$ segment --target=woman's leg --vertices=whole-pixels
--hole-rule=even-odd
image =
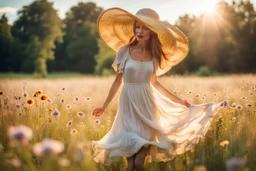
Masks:
[[[134,166],[136,171],[144,171],[144,162],[148,152],[149,148],[142,147],[138,153],[136,153],[134,162]]]
[[[132,156],[127,158],[127,161],[128,165],[126,171],[134,171],[135,167],[134,169],[134,163],[135,155]]]

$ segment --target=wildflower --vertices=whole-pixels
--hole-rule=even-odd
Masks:
[[[234,123],[236,121],[236,117],[232,117],[231,119]]]
[[[74,100],[77,101],[79,100],[79,97],[75,96],[77,97],[74,97]]]
[[[47,100],[48,98],[49,97],[45,94],[43,94],[40,99],[43,101]]]
[[[26,106],[24,106],[24,110],[27,111],[29,111],[29,108]]]
[[[67,89],[64,87],[61,89],[64,91]]]
[[[21,95],[26,98],[28,95],[28,94],[29,93],[25,92]]]
[[[252,105],[251,104],[247,104],[247,107],[252,107]]]
[[[227,108],[228,102],[227,101],[224,101],[219,105],[225,108],[226,106]]]
[[[86,97],[87,102],[88,101],[91,100],[91,97]]]
[[[15,95],[14,98],[16,100],[20,100],[21,99],[20,95],[19,97]]]
[[[47,102],[52,103],[52,99],[51,98],[47,98]]]
[[[236,107],[236,103],[232,103],[231,105],[234,109]]]
[[[72,125],[72,120],[71,120],[66,124],[68,128],[69,127]]]
[[[69,132],[72,134],[77,134],[78,130],[77,132],[77,129],[73,129]]]
[[[214,92],[214,96],[217,96],[216,92],[215,94]]]
[[[84,151],[80,149],[78,149],[75,154],[74,156],[74,160],[77,161],[84,161],[86,155]]]
[[[229,141],[228,140],[224,140],[219,143],[219,144],[221,147],[225,147],[229,145]]]
[[[244,166],[246,162],[245,160],[241,158],[235,158],[237,157],[233,158],[232,158],[226,161],[226,167],[227,169],[232,171],[240,169]]]
[[[65,158],[60,158],[58,161],[59,165],[62,167],[66,167],[70,166],[71,163],[69,159]]]
[[[20,109],[19,108],[23,105],[19,104],[16,104],[16,108]]]
[[[63,103],[66,101],[63,99],[61,99],[60,102]]]
[[[57,117],[61,115],[62,114],[58,111],[59,110],[55,108],[52,112],[51,114],[52,116],[56,116]]]
[[[62,142],[50,139],[45,139],[40,143],[36,143],[33,147],[33,152],[38,156],[44,156],[55,155],[60,153],[64,150],[64,146]]]
[[[33,93],[33,97],[37,97],[38,95],[42,94],[42,91],[40,90],[38,90]]]
[[[67,103],[66,108],[70,109],[72,107],[69,103],[68,105]]]
[[[28,99],[27,99],[26,103],[29,105],[33,105],[34,104],[34,100],[30,98]]]
[[[199,97],[201,95],[197,94],[196,97]]]
[[[243,109],[244,108],[240,105],[239,104],[236,108],[239,110]]]
[[[243,97],[240,99],[245,100],[247,99],[247,97]]]
[[[84,118],[85,116],[86,115],[82,112],[78,112],[77,115],[79,117]]]
[[[93,121],[95,122],[93,123],[100,124],[100,120],[98,119],[97,119]]]
[[[17,145],[24,145],[28,144],[28,143],[32,138],[32,129],[26,126],[22,125],[18,126],[14,127],[14,126],[9,127],[8,132],[8,136],[12,142],[13,141]]]
[[[0,95],[3,95],[4,94],[3,91],[0,91]]]
[[[191,91],[187,92],[190,94],[193,92]]]

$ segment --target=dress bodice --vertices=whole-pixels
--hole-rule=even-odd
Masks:
[[[152,61],[143,62],[137,61],[131,58],[129,54],[126,54],[129,56],[125,64],[124,72],[123,73],[123,77],[124,83],[140,84],[143,83],[150,83],[152,74],[154,69],[153,63],[153,59]]]

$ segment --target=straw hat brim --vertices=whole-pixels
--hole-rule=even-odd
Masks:
[[[151,30],[157,34],[162,46],[163,51],[165,55],[168,60],[164,61],[166,65],[166,69],[171,67],[177,64],[184,59],[187,55],[189,50],[188,41],[186,37],[183,32],[176,27],[166,22],[161,21],[153,18],[137,14],[135,15],[131,13],[120,8],[111,8],[106,10],[99,16],[98,21],[98,31],[100,36],[107,45],[116,52],[120,49],[119,48],[129,43],[131,37],[134,36],[133,27],[134,21],[138,21],[141,22]]]

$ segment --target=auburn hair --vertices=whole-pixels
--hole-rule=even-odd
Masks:
[[[151,30],[151,33],[150,38],[147,45],[146,49],[150,51],[153,58],[157,58],[157,59],[159,63],[159,66],[162,70],[165,66],[165,60],[168,60],[165,55],[162,49],[162,45],[156,33]],[[128,45],[133,46],[137,44],[138,42],[135,35],[135,32],[136,20],[133,25],[133,30],[134,34],[130,39]]]

